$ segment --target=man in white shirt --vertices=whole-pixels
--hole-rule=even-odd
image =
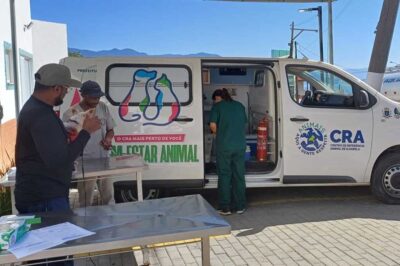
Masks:
[[[101,129],[92,134],[90,139],[85,148],[83,154],[84,159],[97,158],[104,158],[109,157],[109,155],[114,135],[115,122],[112,117],[106,104],[100,101],[100,97],[104,96],[99,84],[93,81],[87,81],[82,84],[80,91],[82,98],[81,102],[69,108],[63,115],[63,121],[66,122],[80,113],[93,110],[94,115],[100,119],[101,123]],[[78,183],[79,198],[80,206],[92,205],[94,189],[96,182],[96,180],[90,180]],[[109,178],[105,178],[97,180],[97,185],[100,193],[101,200],[101,204],[109,204],[114,202],[113,180]]]

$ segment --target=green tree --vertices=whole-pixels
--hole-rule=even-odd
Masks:
[[[69,57],[83,57],[81,53],[78,51],[69,51],[68,54]]]

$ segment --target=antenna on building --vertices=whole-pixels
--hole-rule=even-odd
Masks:
[[[24,24],[23,29],[25,31],[30,29],[33,25],[34,24],[33,21],[29,22],[28,24]]]

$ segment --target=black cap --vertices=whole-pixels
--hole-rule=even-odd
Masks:
[[[100,86],[97,82],[89,80],[89,81],[84,82],[81,87],[80,92],[82,96],[96,97],[100,97],[104,96],[104,93],[102,91]]]
[[[222,99],[223,93],[221,89],[217,89],[213,92],[212,96],[212,100],[215,100],[216,98],[217,97],[221,97]]]

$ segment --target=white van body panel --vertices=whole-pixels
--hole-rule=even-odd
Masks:
[[[399,103],[388,98],[380,93],[376,93],[377,102],[373,108],[374,118],[374,144],[371,153],[371,157],[370,162],[367,168],[366,173],[365,181],[369,183],[371,176],[374,165],[380,155],[387,150],[392,147],[396,147],[396,145],[399,150],[400,138],[400,105]]]
[[[400,143],[400,105],[377,92],[365,83],[344,71],[329,64],[304,60],[282,59],[268,59],[275,64],[270,68],[276,78],[277,142],[277,161],[275,169],[267,174],[246,175],[247,187],[349,185],[368,184],[375,164],[378,158],[384,151]],[[118,80],[125,85],[123,94],[127,95],[132,81],[128,74],[141,69],[148,71],[158,71],[153,81],[160,79],[163,70],[171,82],[175,81],[182,90],[190,83],[192,100],[186,105],[181,105],[178,118],[192,118],[194,121],[172,122],[163,126],[150,124],[159,119],[165,122],[171,117],[171,113],[162,113],[150,108],[146,118],[139,104],[127,108],[128,112],[123,112],[122,117],[132,117],[136,114],[141,115],[140,119],[130,122],[121,120],[121,107],[110,103],[108,99],[103,99],[108,105],[117,124],[115,131],[114,153],[121,151],[125,154],[139,151],[145,157],[146,148],[155,161],[150,161],[150,169],[144,173],[144,180],[150,181],[155,180],[196,181],[206,187],[217,187],[217,175],[204,175],[203,95],[202,90],[202,58],[161,58],[147,57],[113,58],[67,58],[61,61],[70,68],[74,77],[82,81],[95,80],[104,88],[112,83],[115,91],[119,85]],[[301,106],[292,99],[289,89],[286,67],[291,65],[304,66],[312,66],[326,70],[355,84],[375,97],[377,101],[373,106],[365,110],[332,108],[313,108]],[[311,154],[301,148],[301,134],[306,132],[309,127],[318,127],[323,133],[323,148]],[[293,176],[348,177],[355,182],[346,182],[294,184],[284,184],[284,178]],[[265,59],[243,58],[207,58],[206,61],[250,62],[261,62]],[[186,145],[187,154],[177,161],[172,160],[173,155],[171,145]],[[185,66],[191,74],[187,84],[181,74],[174,76],[174,73],[187,73],[181,69],[176,72],[166,69],[172,66]],[[78,92],[67,94],[61,109],[61,114],[70,106]],[[115,63],[129,70],[109,71]],[[305,122],[290,121],[294,117],[302,117],[310,120]],[[146,79],[139,82],[145,87]],[[149,82],[149,87],[155,87],[154,83]],[[145,135],[153,137],[145,139]],[[168,155],[164,154],[169,148]],[[203,181],[208,178],[209,183]],[[106,84],[107,79],[110,84]]]
[[[99,83],[103,90],[107,87],[105,81],[109,81],[109,93],[114,99],[103,97],[102,100],[106,102],[116,123],[113,151],[114,155],[123,155],[135,153],[141,154],[150,165],[149,170],[142,173],[145,181],[160,180],[173,180],[197,181],[203,184],[204,172],[203,154],[202,111],[201,72],[200,59],[192,58],[159,58],[145,57],[143,58],[96,58],[92,59],[72,58],[67,58],[61,62],[70,68],[73,75],[83,82],[92,79]],[[130,89],[142,92],[142,98],[149,97],[151,102],[159,101],[160,105],[152,106],[142,102],[122,110],[120,105],[110,104],[111,100],[122,102],[127,97],[131,97]],[[63,113],[70,106],[75,93],[69,93],[64,100],[64,104],[59,112]],[[164,101],[176,101],[174,95],[180,93],[185,100],[186,105],[176,104],[166,105]],[[192,119],[192,121],[173,122],[175,117]],[[141,101],[141,99],[133,99],[130,101]]]
[[[364,110],[332,108],[306,107],[302,106],[293,100],[287,87],[283,85],[283,123],[284,127],[283,134],[283,150],[285,163],[284,176],[299,176],[297,177],[310,176],[333,177],[336,179],[342,177],[346,180],[349,178],[354,179],[356,183],[364,181],[365,171],[369,158],[372,145],[373,127],[372,119],[373,117],[371,109]],[[314,151],[308,151],[307,146],[303,145],[311,135],[318,130],[320,133],[319,148]],[[315,66],[319,68],[338,73],[339,71],[331,65],[314,62],[306,62],[301,65]],[[289,63],[281,63],[281,73],[286,73],[286,67],[297,63],[287,62]],[[362,135],[362,140],[358,141],[354,144],[354,139],[357,132]],[[304,121],[295,122],[290,120],[296,117],[309,119]],[[346,78],[354,82],[351,77],[343,73],[339,73]],[[282,80],[282,84],[289,84],[285,76]],[[309,150],[315,150],[311,146]],[[354,151],[352,147],[355,146]]]

